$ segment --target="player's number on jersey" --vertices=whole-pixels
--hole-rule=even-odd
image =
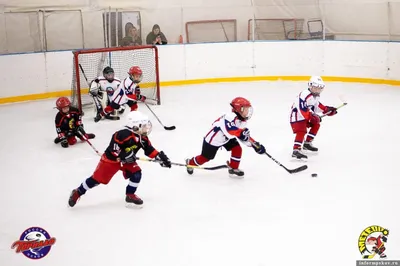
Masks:
[[[227,122],[226,124],[228,128],[231,128],[235,125],[232,125],[232,122]]]
[[[303,110],[308,108],[307,102],[306,101],[300,100],[300,108]]]
[[[114,143],[113,150],[119,154],[120,152],[120,148],[118,144],[116,143]]]

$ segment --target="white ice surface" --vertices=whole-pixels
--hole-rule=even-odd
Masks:
[[[93,173],[99,158],[86,143],[80,143],[65,150],[52,142],[56,135],[54,127],[55,99],[0,106],[1,173],[0,178],[0,266],[34,265],[35,262],[11,249],[11,245],[27,227],[38,226],[45,228],[57,241],[48,256],[36,262],[37,265],[61,266],[114,265],[155,266],[229,266],[304,265],[310,266],[353,265],[360,256],[357,247],[358,236],[364,228],[375,224],[391,229],[386,252],[389,259],[400,259],[400,189],[399,158],[400,88],[387,86],[335,83],[328,83],[322,97],[323,103],[336,106],[341,103],[339,96],[343,95],[349,104],[340,110],[337,116],[325,118],[314,144],[320,149],[319,155],[309,156],[308,170],[291,176],[264,155],[258,155],[250,148],[244,147],[241,167],[246,173],[244,180],[229,179],[226,170],[212,171],[196,170],[194,176],[188,176],[183,167],[165,169],[154,163],[139,162],[143,170],[143,178],[137,193],[146,203],[142,210],[125,209],[124,202],[126,182],[119,172],[107,186],[100,186],[88,192],[73,209],[67,208],[69,192]],[[185,158],[199,154],[203,137],[212,123],[219,115],[230,111],[229,102],[233,97],[242,96],[251,100],[255,111],[249,125],[253,137],[267,147],[268,152],[291,169],[302,164],[293,162],[290,157],[294,138],[288,120],[290,107],[296,95],[305,87],[305,83],[285,82],[255,82],[245,83],[203,85],[162,89],[162,106],[151,106],[166,125],[176,125],[176,131],[165,131],[142,104],[139,109],[150,116],[153,122],[152,143],[176,162],[184,162]],[[85,129],[96,134],[93,144],[100,150],[105,150],[113,132],[123,126],[123,121],[102,121],[96,124],[88,113],[84,118]],[[222,149],[210,165],[223,164],[229,157],[229,153]],[[310,178],[311,173],[318,173],[318,178]]]

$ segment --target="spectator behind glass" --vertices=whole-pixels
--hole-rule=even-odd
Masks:
[[[146,39],[146,43],[152,45],[164,45],[168,43],[166,38],[164,34],[162,33],[158,24],[155,24],[153,27],[152,31],[147,35]]]
[[[121,46],[131,46],[142,45],[142,41],[138,33],[137,29],[132,23],[128,22],[125,26],[125,36],[121,41]]]

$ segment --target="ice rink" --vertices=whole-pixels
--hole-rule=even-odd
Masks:
[[[163,168],[152,162],[139,162],[144,174],[137,193],[144,201],[144,208],[139,210],[126,208],[124,203],[126,182],[119,172],[107,186],[99,186],[86,193],[73,209],[66,207],[70,191],[92,174],[99,159],[87,143],[80,143],[67,149],[53,143],[56,134],[54,125],[55,99],[6,105],[0,106],[1,131],[0,242],[0,266],[37,265],[55,266],[120,265],[145,266],[240,266],[299,265],[316,266],[355,265],[355,260],[361,259],[357,244],[360,233],[368,226],[378,225],[391,229],[386,252],[389,259],[400,259],[400,189],[399,158],[400,88],[391,86],[337,83],[328,83],[320,99],[324,104],[334,106],[341,105],[341,98],[348,102],[347,106],[339,110],[336,116],[324,118],[314,143],[320,150],[317,155],[310,155],[307,164],[309,169],[298,174],[290,175],[266,156],[256,154],[252,148],[244,147],[241,169],[245,170],[245,179],[230,179],[226,170],[211,171],[195,170],[194,176],[189,176],[183,167]],[[262,143],[270,154],[291,169],[304,164],[290,160],[294,137],[288,121],[291,105],[297,94],[307,86],[307,82],[253,82],[249,83],[225,83],[162,88],[162,106],[151,106],[165,125],[176,125],[176,131],[165,131],[144,105],[138,107],[152,119],[153,129],[150,138],[156,149],[165,151],[172,161],[184,163],[183,159],[200,154],[203,136],[209,131],[212,122],[230,109],[229,103],[235,96],[247,97],[253,104],[254,114],[248,125],[253,138]],[[45,258],[34,262],[10,248],[25,229],[36,225],[47,230],[57,241]],[[93,122],[93,116],[87,112],[84,118],[86,131],[97,135],[91,142],[101,151],[105,149],[113,133],[124,125],[124,120]],[[229,153],[222,149],[208,166],[224,163],[229,157]],[[318,173],[318,178],[311,178],[311,173]]]

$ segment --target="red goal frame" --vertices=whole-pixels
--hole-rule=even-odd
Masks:
[[[299,22],[304,23],[305,19],[291,18],[286,18],[278,19],[280,18],[276,18],[274,19],[249,19],[248,22],[248,40],[252,40],[252,26],[255,27],[255,25],[252,25],[253,21],[260,21],[281,22],[284,30],[283,34],[284,34],[286,40],[292,40],[289,38],[289,34],[293,32],[295,37],[291,38],[295,40],[299,38],[301,34],[303,29],[302,28],[298,28],[297,22]],[[292,22],[294,23],[294,27],[295,28],[288,32],[285,26],[285,22]]]
[[[141,46],[131,46],[119,47],[107,48],[89,49],[77,50],[73,51],[73,62],[75,69],[76,87],[78,98],[77,96],[78,106],[81,112],[82,110],[81,87],[80,82],[81,78],[80,76],[79,59],[79,55],[82,54],[98,53],[107,52],[124,51],[129,50],[154,49],[155,70],[156,80],[155,79],[156,86],[157,104],[160,105],[161,103],[160,90],[159,67],[159,61],[158,50],[157,46],[153,45],[145,45]]]
[[[185,23],[186,40],[188,44],[189,42],[190,44],[190,37],[189,26],[192,25],[206,24],[225,23],[223,22],[229,23],[233,23],[234,25],[234,40],[233,40],[229,42],[233,42],[237,41],[237,20],[235,19],[219,19],[215,20],[203,20],[189,21]]]

